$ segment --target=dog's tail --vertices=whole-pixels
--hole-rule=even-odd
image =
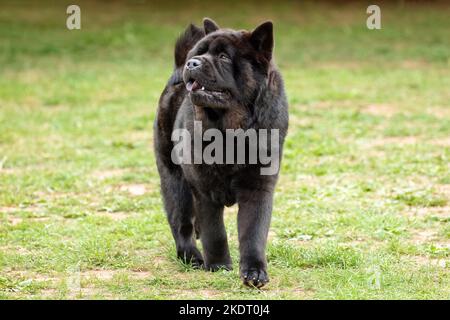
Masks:
[[[192,24],[190,24],[186,29],[184,33],[178,39],[175,46],[174,59],[175,57],[175,68],[178,68],[184,66],[186,58],[188,53],[194,46],[199,40],[205,36],[204,30]]]

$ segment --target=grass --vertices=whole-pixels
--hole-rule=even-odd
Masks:
[[[382,4],[382,31],[365,29],[366,4],[342,4],[277,2],[276,9],[272,3],[240,2],[238,13],[228,2],[205,8],[200,1],[189,1],[189,6],[164,3],[79,2],[82,13],[82,31],[68,31],[65,27],[66,3],[3,1],[0,20],[0,299],[120,298],[135,299],[450,299],[450,179],[449,168],[450,146],[450,30],[448,22],[449,4]],[[270,284],[260,291],[243,288],[238,277],[236,208],[227,209],[226,220],[234,266],[233,272],[209,273],[195,270],[175,260],[175,250],[159,196],[159,181],[152,149],[152,125],[159,96],[171,71],[173,41],[189,21],[199,22],[203,16],[210,16],[226,27],[251,28],[268,17],[275,21],[276,60],[284,76],[290,104],[290,128],[277,192],[268,249]]]

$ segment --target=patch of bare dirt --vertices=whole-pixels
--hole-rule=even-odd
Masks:
[[[83,278],[95,278],[101,280],[108,280],[112,279],[116,271],[114,270],[88,270],[90,271],[86,271],[82,272],[80,276]]]
[[[176,289],[174,290],[168,290],[171,296],[178,298],[176,299],[183,298],[188,299],[192,298],[193,294],[201,296],[208,299],[220,298],[224,294],[223,290],[215,289]],[[269,281],[269,284],[258,290],[270,296],[276,297],[282,294],[295,294],[299,298],[303,299],[311,295],[312,291],[301,288],[289,288],[291,289],[274,288],[274,283]]]
[[[419,142],[419,138],[415,136],[405,136],[403,137],[385,137],[376,139],[369,141],[368,142],[367,146],[370,147],[375,147],[382,146],[390,144],[411,145],[416,144]]]
[[[93,172],[92,175],[95,178],[99,180],[103,180],[120,176],[121,176],[128,171],[125,170],[123,169],[113,169],[109,170],[101,170]]]
[[[4,213],[9,214],[7,213],[12,213],[18,210],[18,208],[14,207],[0,207],[0,213]]]
[[[290,124],[295,127],[305,127],[312,126],[314,122],[313,121],[311,118],[307,117],[302,117],[295,115],[290,115],[289,120]]]
[[[431,244],[438,249],[450,250],[450,241],[439,238],[437,234],[434,230],[416,230],[413,234],[411,238],[411,241],[415,244]]]
[[[450,266],[450,261],[449,261],[445,259],[439,259],[431,258],[424,256],[411,256],[412,260],[417,264],[421,266],[435,266],[443,268]]]
[[[171,263],[166,257],[159,255],[156,254],[155,251],[143,249],[140,249],[135,251],[135,255],[143,258],[144,261],[148,261],[150,264],[152,269],[156,267],[156,268]],[[145,265],[141,265],[141,266],[133,268],[132,271],[137,272],[144,272],[149,270],[149,267]]]
[[[439,184],[441,185],[436,185],[435,188],[442,194],[446,196],[450,199],[450,184]]]
[[[131,278],[138,279],[145,279],[150,278],[152,274],[150,272],[146,271],[133,271],[124,273],[123,271],[119,270],[89,270],[81,273],[81,278],[94,278],[100,280],[111,280],[115,275],[120,274],[124,274],[130,276]]]
[[[38,295],[43,298],[46,299],[53,299],[58,295],[58,291],[57,289],[49,288],[50,289],[46,289],[40,290]]]
[[[212,299],[220,297],[223,293],[223,291],[216,289],[198,289],[194,290],[190,289],[189,290],[177,289],[175,294],[173,295],[176,296],[179,300],[179,298],[190,299],[192,296],[193,291],[195,291],[195,294],[198,295],[203,296],[201,297]]]
[[[152,273],[148,271],[134,271],[130,274],[132,278],[137,279],[141,279],[141,280],[145,279],[149,279],[152,275]]]
[[[15,226],[23,222],[23,219],[18,217],[10,216],[8,216],[7,219],[8,223],[9,223],[13,226]]]
[[[126,219],[130,217],[130,214],[125,212],[97,212],[95,215],[109,218],[115,221],[120,221]]]
[[[430,64],[423,60],[406,60],[402,61],[400,66],[405,69],[416,69],[425,68],[429,66],[429,65]]]
[[[436,236],[436,232],[432,230],[416,230],[412,235],[411,240],[415,243],[420,243],[418,244],[427,243],[433,242]]]
[[[13,174],[17,173],[17,170],[10,168],[4,168],[0,167],[0,175],[5,174],[5,175],[8,174]]]
[[[99,288],[89,286],[87,287],[82,287],[78,289],[74,290],[72,290],[67,294],[67,298],[70,299],[90,299],[90,298],[98,296],[104,299],[112,300],[115,297],[110,293],[106,292]]]
[[[450,206],[445,206],[443,207],[411,207],[407,209],[408,210],[402,213],[406,216],[415,217],[425,217],[430,215],[434,216],[438,216],[442,218],[450,218]]]
[[[25,221],[30,222],[46,222],[50,220],[50,218],[48,217],[28,217],[24,218],[15,216],[11,214],[9,214],[6,219],[11,225],[15,226]]]
[[[429,185],[433,185],[433,189],[441,196],[447,199],[447,204],[443,206],[429,207],[409,207],[405,212],[404,210],[403,215],[411,217],[417,217],[436,216],[440,218],[450,218],[450,208],[449,204],[450,200],[450,185],[446,184],[438,184],[436,185],[428,180],[419,178],[421,177],[416,177],[415,181],[412,181],[413,184],[421,185],[425,186]]]
[[[391,117],[398,113],[398,109],[394,106],[390,104],[371,104],[369,105],[368,105],[362,109],[362,112],[373,115],[378,116]]]
[[[434,116],[438,118],[446,118],[450,117],[450,108],[447,106],[440,106],[436,107],[428,108],[426,111],[427,114]]]
[[[26,280],[30,280],[38,282],[49,282],[58,280],[58,278],[53,275],[44,274],[40,274],[24,270],[15,270],[7,272],[8,276],[12,277]]]
[[[131,184],[127,185],[123,185],[119,187],[120,192],[121,191],[128,192],[130,195],[135,196],[140,196],[145,194],[146,192],[147,194],[147,186],[144,184]]]
[[[447,138],[443,138],[435,139],[431,140],[431,143],[434,145],[445,147],[450,147],[450,137],[445,137]]]

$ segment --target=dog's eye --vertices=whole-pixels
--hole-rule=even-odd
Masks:
[[[229,56],[227,54],[223,53],[222,52],[219,56],[219,60],[220,59],[224,61],[229,61],[231,60]]]

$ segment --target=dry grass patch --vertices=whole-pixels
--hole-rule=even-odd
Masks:
[[[0,167],[0,175],[4,174],[5,175],[11,175],[16,174],[20,171],[18,169],[10,168],[4,168]]]
[[[362,111],[363,112],[371,115],[387,117],[389,118],[397,114],[399,111],[397,107],[391,104],[370,104],[363,108]]]
[[[417,244],[432,243],[434,239],[435,240],[437,235],[435,231],[427,229],[428,230],[416,230],[412,232],[411,241]]]
[[[106,217],[111,219],[115,221],[121,221],[126,219],[132,216],[130,213],[124,212],[113,212],[103,211],[101,212],[97,212],[95,215],[97,216]]]
[[[438,191],[439,192],[444,195],[449,199],[450,199],[450,184],[438,184],[440,185],[436,185],[435,187]]]
[[[20,209],[16,207],[0,207],[0,214],[6,214],[15,212],[16,211]]]
[[[11,211],[6,215],[6,221],[13,226],[19,225],[20,223],[27,222],[48,222],[50,219],[50,217],[46,216],[26,217],[21,217],[14,215],[15,214],[13,213],[17,211]]]
[[[418,144],[420,141],[419,137],[413,136],[405,136],[403,137],[385,137],[374,139],[370,141],[368,141],[368,147],[377,147],[386,145],[390,144],[405,145],[409,145]]]
[[[133,271],[120,269],[116,270],[102,269],[96,269],[94,270],[89,270],[83,271],[79,273],[79,277],[81,281],[88,280],[94,280],[92,279],[103,281],[113,280],[112,279],[117,276],[127,276],[133,279],[138,280],[148,279],[148,278],[152,277],[152,273],[148,271]],[[78,277],[76,271],[75,274],[71,274],[70,277],[74,276]]]
[[[422,266],[436,266],[442,268],[446,268],[450,266],[450,262],[448,260],[444,259],[440,259],[432,258],[424,256],[410,256],[412,257],[408,257],[416,264]]]
[[[109,170],[102,170],[94,171],[91,175],[96,179],[100,180],[104,180],[110,178],[119,177],[124,175],[127,171],[128,170],[122,169],[111,169]]]
[[[441,207],[409,207],[406,211],[402,211],[405,216],[414,217],[424,217],[433,215],[434,216],[438,216],[441,218],[450,218],[450,206],[445,206]]]
[[[444,138],[440,138],[431,140],[431,144],[444,147],[450,147],[450,137],[446,137]]]
[[[148,186],[144,184],[129,184],[127,185],[121,185],[119,188],[120,191],[126,192],[133,196],[140,196],[146,194],[148,191]]]
[[[296,114],[294,114],[289,116],[289,122],[291,126],[298,128],[312,126],[314,123],[313,119],[310,118],[305,116],[300,116]]]
[[[52,275],[39,273],[32,272],[25,270],[13,270],[8,272],[7,271],[8,276],[15,278],[27,280],[30,280],[38,282],[53,282],[58,280],[59,279],[56,275]]]
[[[18,217],[10,216],[8,216],[7,219],[8,223],[9,223],[13,226],[15,226],[23,222],[23,219]]]
[[[400,63],[400,66],[405,69],[414,69],[429,68],[430,64],[427,61],[423,60],[405,60]]]
[[[448,250],[450,251],[450,240],[445,240],[438,236],[438,234],[435,230],[429,229],[425,230],[417,230],[413,231],[410,241],[416,245],[431,245],[437,249]]]

